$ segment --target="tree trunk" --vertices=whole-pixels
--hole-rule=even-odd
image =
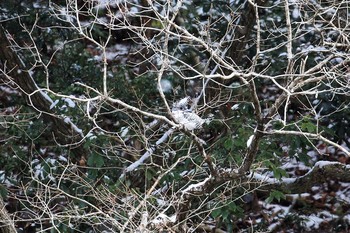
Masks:
[[[242,66],[245,61],[250,61],[245,57],[247,56],[246,51],[246,46],[248,42],[251,38],[251,35],[253,31],[254,26],[256,23],[256,7],[247,1],[245,6],[241,13],[241,16],[239,22],[235,31],[235,36],[234,41],[229,49],[228,56],[234,61],[237,66]],[[266,5],[267,1],[258,0],[254,2],[259,6],[263,6]]]
[[[17,54],[12,48],[12,46],[5,32],[5,30],[0,24],[0,60],[2,67],[1,71],[6,78],[16,84],[25,95],[29,105],[33,107],[37,111],[43,114],[44,120],[50,124],[51,124],[54,138],[54,140],[61,144],[67,145],[75,143],[82,140],[83,136],[79,132],[74,124],[70,120],[64,119],[54,112],[50,107],[52,103],[50,98],[43,92],[39,88],[32,77],[27,70],[24,64]],[[86,154],[86,151],[80,146],[75,146],[72,150],[73,153],[78,156],[77,159]]]

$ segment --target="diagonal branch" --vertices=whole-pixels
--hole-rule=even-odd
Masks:
[[[13,49],[5,30],[1,25],[0,27],[0,61],[2,65],[1,74],[11,82],[15,83],[18,87],[25,95],[28,102],[35,110],[43,114],[44,120],[52,124],[53,135],[60,144],[71,144],[78,141],[82,141],[83,137],[82,131],[68,118],[60,118],[50,107],[54,101],[44,92],[40,89],[31,75],[27,70],[24,63]],[[73,149],[77,155],[86,154],[82,147],[79,146]]]
[[[275,189],[280,190],[286,193],[302,193],[306,192],[315,185],[320,184],[330,179],[338,180],[344,182],[350,182],[349,172],[350,170],[350,166],[337,162],[322,161],[318,161],[312,168],[309,172],[302,176],[297,178],[283,178],[280,180],[274,178],[270,178],[263,175],[257,173],[253,173],[252,176],[254,179],[265,182],[267,184],[263,187],[270,190]]]

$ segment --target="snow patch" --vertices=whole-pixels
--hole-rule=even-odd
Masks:
[[[315,167],[323,168],[324,167],[330,165],[341,165],[341,163],[337,162],[323,161],[318,161],[317,163],[316,161]]]
[[[196,191],[200,190],[202,186],[204,186],[206,183],[207,182],[212,178],[211,175],[202,181],[195,184],[192,184],[187,187],[187,188],[182,191],[183,194],[185,194],[189,192]]]
[[[167,93],[171,92],[172,88],[172,84],[169,80],[163,79],[160,81],[161,90],[166,93]]]
[[[58,158],[59,161],[64,162],[68,162],[67,158],[62,155],[61,154]]]
[[[305,216],[305,225],[307,229],[307,230],[311,230],[312,228],[317,229],[318,229],[320,225],[325,219],[319,217],[313,214],[309,216]]]
[[[123,138],[125,138],[129,131],[129,128],[127,127],[123,127],[121,128],[122,132],[121,130],[121,135],[119,135]]]
[[[231,107],[231,111],[232,109],[234,111],[239,109],[239,105],[241,104],[235,104]]]
[[[295,7],[292,12],[292,16],[294,19],[298,19],[300,16],[300,10],[296,7]]]
[[[151,219],[151,223],[155,224],[156,225],[160,225],[158,224],[165,225],[169,223],[175,223],[176,219],[176,215],[174,215],[170,216],[170,217],[162,213],[160,214],[152,220]]]
[[[71,120],[69,117],[65,117],[64,120],[65,123],[70,124],[71,128],[81,136],[84,137],[82,129],[78,128]]]
[[[63,100],[67,103],[70,108],[74,108],[76,106],[75,102],[74,102],[69,98],[63,98]]]
[[[58,104],[59,100],[55,100],[50,106],[50,111],[52,109]]]
[[[246,145],[247,143],[247,148],[249,148],[254,138],[254,135],[251,135],[247,141],[247,142]]]

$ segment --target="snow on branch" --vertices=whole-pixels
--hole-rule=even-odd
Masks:
[[[203,181],[193,184],[190,185],[182,191],[182,194],[188,194],[192,193],[203,192],[207,183],[208,182],[213,178],[210,174],[209,177],[205,178]]]
[[[150,157],[154,152],[160,144],[164,143],[174,131],[176,129],[172,128],[171,128],[164,133],[160,139],[158,139],[154,146],[151,146],[141,157],[141,158],[136,161],[128,166],[124,171],[124,175],[123,173],[120,178],[123,178],[125,175],[125,173],[130,172],[134,170],[144,163],[144,161]]]
[[[301,193],[306,191],[315,185],[323,182],[329,179],[336,179],[343,182],[350,182],[350,178],[349,174],[350,170],[350,165],[343,164],[339,162],[323,161],[317,161],[310,171],[308,171],[305,175],[295,178],[283,178],[279,179],[273,178],[254,172],[250,177],[262,182],[266,183],[267,187],[271,186],[271,188],[294,193]]]

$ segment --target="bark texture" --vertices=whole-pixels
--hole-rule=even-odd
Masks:
[[[50,108],[51,104],[50,100],[39,88],[17,53],[13,48],[11,44],[4,28],[0,24],[0,61],[2,68],[2,75],[9,81],[15,83],[25,95],[28,103],[32,107],[43,114],[44,121],[51,125],[54,140],[61,144],[67,145],[71,145],[82,140],[84,138],[74,129],[74,125],[70,122],[64,119],[57,114]],[[79,156],[86,155],[86,153],[80,145],[72,147],[72,152]]]
[[[251,3],[247,1],[241,13],[239,22],[235,31],[235,35],[234,42],[229,49],[228,54],[232,59],[238,67],[242,65],[246,59],[247,54],[246,53],[246,46],[248,43],[248,41],[252,39],[251,36],[253,32],[254,26],[256,23],[256,7]],[[257,6],[266,6],[267,1],[258,0],[253,2],[255,2]]]

